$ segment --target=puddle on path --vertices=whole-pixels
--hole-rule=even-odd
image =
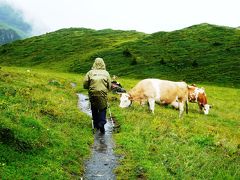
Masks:
[[[94,135],[94,145],[93,145],[91,158],[87,161],[85,163],[85,170],[84,179],[91,180],[113,180],[117,178],[113,172],[117,165],[117,156],[114,154],[113,149],[115,146],[112,137],[113,128],[112,123],[109,119],[105,125],[105,130],[106,130],[105,134],[101,134],[98,130]],[[78,94],[79,101],[78,102],[78,106],[80,110],[91,116],[91,112],[89,103],[88,96],[82,94]]]

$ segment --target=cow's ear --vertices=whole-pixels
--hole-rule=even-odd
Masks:
[[[129,94],[127,94],[128,99],[131,100],[133,99],[131,95]]]
[[[187,85],[187,88],[190,89],[192,88],[192,85]]]

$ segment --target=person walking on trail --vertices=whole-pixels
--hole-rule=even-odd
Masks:
[[[91,107],[94,128],[99,129],[101,133],[105,133],[105,129],[104,126],[106,123],[106,119],[107,99],[107,95],[110,90],[111,92],[111,78],[106,68],[105,64],[102,58],[96,58],[94,62],[91,70],[86,73],[83,84],[84,89],[88,89],[88,91]]]

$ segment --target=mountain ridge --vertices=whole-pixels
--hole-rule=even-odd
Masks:
[[[104,30],[97,30],[81,28],[74,28],[62,29],[57,31],[15,42],[10,45],[5,45],[0,48],[0,54],[2,57],[0,64],[8,66],[25,66],[39,68],[46,68],[60,71],[69,72],[84,73],[89,70],[95,57],[103,57],[111,74],[115,74],[119,76],[127,76],[142,79],[142,78],[153,77],[164,79],[177,80],[184,80],[190,82],[212,82],[229,86],[236,86],[240,79],[238,73],[240,65],[240,46],[239,41],[240,37],[240,33],[239,29],[220,26],[203,23],[204,24],[194,25],[184,29],[170,32],[158,32],[151,34],[147,34],[135,31],[127,31],[106,29]],[[142,70],[140,74],[139,69]]]
[[[0,31],[1,29],[0,36],[0,45],[3,44],[9,43],[16,40],[26,38],[31,36],[32,28],[30,24],[25,21],[22,15],[22,13],[21,11],[14,8],[10,5],[6,3],[0,3]],[[11,38],[8,37],[10,36]]]

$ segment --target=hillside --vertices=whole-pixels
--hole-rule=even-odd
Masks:
[[[185,80],[189,82],[208,82],[221,84],[225,85],[229,83],[233,85],[239,84],[240,80],[239,69],[240,71],[240,31],[236,29],[206,24],[202,24],[176,31],[167,33],[161,32],[155,33],[128,46],[132,54],[137,58],[137,62],[142,69],[145,65],[144,73],[139,76],[136,71],[129,72],[135,76],[144,77],[155,77],[178,80]]]
[[[138,78],[154,77],[158,78],[174,80],[184,80],[190,83],[199,83],[197,82],[212,83],[227,86],[239,87],[240,77],[239,73],[240,65],[240,30],[238,29],[206,24],[199,24],[181,30],[170,32],[159,32],[151,34],[146,34],[133,31],[119,31],[107,29],[98,31],[89,29],[77,28],[64,29],[54,32],[5,45],[0,47],[0,56],[1,54],[0,64],[8,66],[24,66],[40,68],[46,68],[61,71],[69,72],[86,73],[91,67],[93,59],[98,56],[103,57],[111,74],[115,74],[119,76],[124,76]]]
[[[1,154],[0,163],[0,179],[73,179],[76,177],[82,177],[84,165],[83,159],[90,153],[88,144],[92,144],[93,140],[92,134],[90,130],[90,122],[88,118],[85,114],[80,112],[76,105],[77,101],[76,90],[69,84],[76,81],[77,77],[74,77],[69,74],[59,74],[31,71],[26,71],[26,69],[10,68],[0,68],[0,150]]]
[[[95,57],[105,55],[102,53],[106,51],[110,52],[110,51],[114,53],[114,49],[129,41],[134,41],[139,38],[142,38],[145,34],[132,31],[116,31],[108,29],[98,31],[90,29],[80,28],[71,28],[69,29],[64,29],[54,32],[20,41],[7,45],[0,47],[0,53],[2,57],[0,63],[4,65],[21,66],[27,66],[52,69],[66,71],[73,71],[72,67],[74,63],[78,66],[83,62],[88,62],[92,63],[92,59]],[[83,70],[86,71],[90,67],[85,67],[88,68]],[[75,72],[77,67],[74,66]]]

